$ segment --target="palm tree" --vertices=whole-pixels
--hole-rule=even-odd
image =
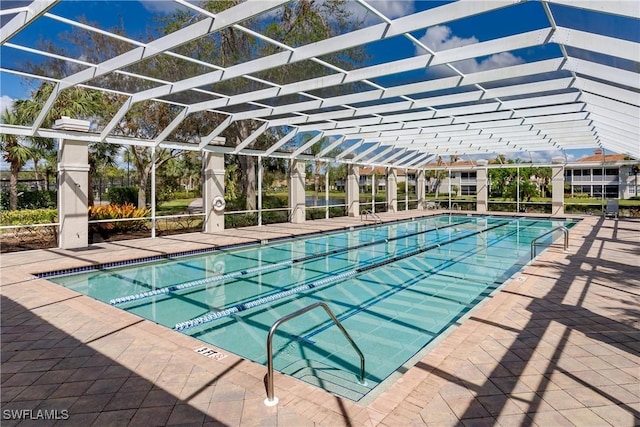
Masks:
[[[42,190],[42,186],[40,182],[38,170],[39,163],[43,160],[46,160],[51,157],[51,153],[57,155],[54,142],[51,138],[31,137],[30,139],[31,159],[34,163],[34,169],[38,192]]]
[[[106,95],[98,91],[74,87],[61,92],[42,124],[43,127],[51,127],[55,119],[64,116],[84,119],[98,116],[105,111],[107,102]],[[51,83],[44,83],[31,93],[31,99],[16,101],[16,111],[20,121],[24,123],[31,123],[40,113],[54,87]],[[113,164],[118,148],[115,144],[99,143],[92,146],[89,151],[89,161],[90,167],[89,188],[91,188],[91,175],[96,174],[96,166],[101,163],[106,164]],[[31,138],[35,147],[41,147],[46,150],[52,149],[55,145],[53,139],[43,138]],[[94,204],[91,190],[89,196],[89,205]]]
[[[16,135],[0,134],[1,147],[4,160],[10,165],[10,184],[9,195],[10,197],[9,210],[18,210],[18,175],[23,166],[33,157],[30,147],[24,144],[24,140]],[[6,109],[0,116],[0,121],[5,124],[12,125],[18,125],[22,124],[19,117],[16,113],[15,109]]]

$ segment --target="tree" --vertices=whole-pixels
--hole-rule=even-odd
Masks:
[[[533,169],[539,187],[539,191],[542,197],[548,197],[546,196],[549,192],[549,188],[552,178],[552,169],[549,167],[541,167]]]
[[[61,92],[53,106],[46,116],[42,124],[45,127],[51,127],[56,119],[65,116],[82,119],[89,119],[97,116],[105,111],[108,100],[106,94],[100,91],[86,89],[78,87],[72,87]],[[16,101],[16,109],[23,123],[32,123],[39,114],[53,90],[54,84],[45,82],[32,91],[30,99]],[[92,189],[92,177],[97,173],[96,162],[104,161],[109,157],[108,163],[113,163],[113,158],[117,151],[117,146],[104,143],[92,144],[89,150],[88,162],[90,167],[89,182],[89,189]],[[55,143],[51,138],[32,138],[33,145],[46,151],[54,149]],[[93,205],[93,191],[88,192],[89,205]]]
[[[310,0],[301,0],[282,7],[270,15],[269,20],[253,20],[243,23],[248,27],[254,29],[258,28],[268,37],[292,46],[297,46],[322,40],[359,26],[360,22],[351,18],[347,0],[326,0],[321,2]],[[259,42],[256,38],[234,27],[228,27],[220,32],[181,46],[175,51],[224,67],[231,66],[251,58],[263,57],[278,52],[280,48],[270,43]],[[284,84],[289,82],[326,74],[326,67],[313,61],[304,61],[256,73],[255,77]],[[256,157],[240,155],[237,159],[239,170],[240,191],[245,200],[247,210],[256,209]],[[249,137],[262,124],[251,120],[245,120],[232,123],[223,134],[229,145],[236,146]],[[236,78],[213,85],[212,90],[223,93],[244,93],[264,87],[253,79]],[[366,57],[363,49],[355,48],[338,54],[327,55],[324,59],[339,67],[349,68]],[[180,11],[167,18],[164,22],[164,32],[169,33],[193,21],[194,16],[187,12]],[[216,13],[240,3],[240,0],[210,1],[203,2],[201,7],[211,12]],[[246,148],[265,148],[274,142],[268,132],[264,134]],[[216,115],[215,122],[220,123],[228,116]],[[330,94],[332,89],[326,89],[325,94]],[[174,58],[163,58],[168,61]]]
[[[30,148],[24,143],[24,139],[16,135],[4,134],[0,135],[1,146],[4,160],[9,164],[10,174],[9,201],[9,210],[18,210],[18,175],[21,169],[32,156]],[[0,121],[5,124],[12,125],[17,125],[22,124],[14,109],[10,110],[6,109],[0,117]]]
[[[83,119],[91,119],[98,128],[111,118],[124,100],[123,96],[77,87],[73,87],[62,90],[42,124],[43,127],[51,127],[54,120],[62,116]],[[62,35],[64,42],[59,46],[70,46],[81,50],[83,56],[87,62],[99,63],[107,59],[130,50],[131,46],[127,42],[98,33],[74,27],[73,31]],[[137,105],[118,125],[114,133],[125,136],[144,137],[148,131],[141,119],[150,121],[158,118],[157,111],[144,105]],[[37,117],[55,86],[50,83],[43,83],[31,92],[31,99],[17,102],[17,108],[27,123],[31,123]],[[100,173],[98,169],[113,162],[121,146],[105,143],[100,143],[89,146],[90,179]],[[59,77],[67,76],[80,70],[77,65],[52,58],[50,60],[36,64],[27,64],[27,68],[35,74]],[[138,79],[125,79],[113,73],[97,78],[92,84],[102,87],[112,87],[116,84],[122,90],[134,92],[140,89]],[[131,157],[137,159],[136,166],[140,168],[139,173],[141,188],[138,201],[140,208],[146,205],[145,191],[149,169],[144,152],[146,148],[131,148],[137,154]],[[39,46],[42,50],[66,56],[77,56],[76,51],[72,54],[50,42]],[[125,35],[122,23],[119,27],[110,29],[114,34]],[[170,119],[165,119],[159,121],[166,126]],[[164,153],[159,153],[158,159],[165,159]],[[91,205],[93,193],[89,193]]]
[[[282,7],[268,17],[246,21],[243,25],[289,45],[298,46],[343,33],[360,25],[358,21],[351,19],[348,2],[344,0],[301,0]],[[252,35],[231,26],[220,31],[176,47],[171,51],[222,67],[228,67],[253,58],[264,57],[279,51],[280,47],[259,40]],[[85,61],[97,64],[130,50],[130,44],[123,40],[79,28],[75,28],[63,36],[63,43],[40,46],[41,50],[77,57],[80,53]],[[183,108],[174,105],[156,101],[147,101],[135,105],[116,126],[112,134],[120,136],[149,139],[156,138]],[[127,67],[128,72],[166,81],[176,81],[210,72],[211,68],[168,55],[156,55]],[[229,116],[221,113],[202,112],[189,115],[166,139],[176,141],[197,143]],[[326,74],[328,69],[314,61],[303,61],[252,74],[253,76],[283,84]],[[256,209],[256,157],[241,155],[236,158],[239,169],[240,192],[245,197],[247,209]],[[152,166],[149,148],[132,146],[128,149],[131,161],[136,166],[139,191],[138,204],[142,208],[146,203],[146,191]],[[116,73],[109,73],[91,80],[92,85],[134,93],[153,87],[155,83]],[[80,107],[77,101],[93,97],[93,92],[78,88],[69,88],[62,91],[49,117],[60,116],[60,111],[66,109],[70,117],[78,118],[87,117],[85,108],[63,108],[62,100],[72,100],[70,107]],[[200,19],[200,15],[183,10],[158,21],[156,29],[138,37],[142,40],[151,38],[152,33],[170,33]],[[253,79],[240,77],[208,86],[204,89],[231,95],[263,88],[264,84]],[[53,58],[43,63],[31,65],[30,70],[37,74],[60,77],[69,75],[79,70],[78,66]],[[235,146],[248,138],[260,125],[251,119],[232,123],[223,133],[228,145]],[[107,94],[102,93],[102,106],[92,117],[99,127],[110,120],[126,98],[114,92]],[[336,66],[349,69],[366,57],[362,48],[354,48],[322,58]],[[240,3],[241,0],[208,0],[199,5],[204,9],[216,13]],[[178,151],[159,148],[155,150],[156,168],[178,155]],[[266,133],[246,148],[266,148],[274,142],[274,135]],[[192,92],[171,94],[168,100],[190,104],[198,93]],[[124,24],[108,30],[117,35],[126,35]],[[50,92],[51,85],[44,84],[39,90]],[[329,88],[321,95],[325,96],[335,89]],[[36,98],[47,100],[48,95]]]
[[[347,165],[344,163],[338,163],[340,164],[328,165],[329,169],[329,177],[330,185],[335,186],[337,181],[340,180],[346,185],[347,173]]]

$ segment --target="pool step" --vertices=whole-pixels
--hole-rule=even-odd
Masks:
[[[358,373],[338,368],[315,360],[300,360],[291,364],[284,369],[280,370],[281,372],[299,379],[310,384],[330,392],[336,395],[350,399],[357,402],[379,384],[367,378],[365,386],[358,383]]]

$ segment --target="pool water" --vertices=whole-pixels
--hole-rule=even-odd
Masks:
[[[284,324],[277,331],[273,341],[275,369],[355,401],[360,400],[453,325],[529,262],[531,241],[559,226],[572,226],[568,221],[528,218],[443,215],[414,220],[243,247],[152,263],[50,278],[55,282],[266,366],[266,337],[271,326],[281,317],[319,301],[327,303],[363,353],[366,361],[366,384],[359,384],[360,359],[343,335],[322,309],[314,310]],[[553,233],[539,241],[549,243],[560,233]]]

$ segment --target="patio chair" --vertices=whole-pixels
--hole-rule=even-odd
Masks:
[[[611,217],[618,218],[619,208],[619,202],[616,198],[616,200],[607,200],[606,210],[605,213],[605,217]]]

